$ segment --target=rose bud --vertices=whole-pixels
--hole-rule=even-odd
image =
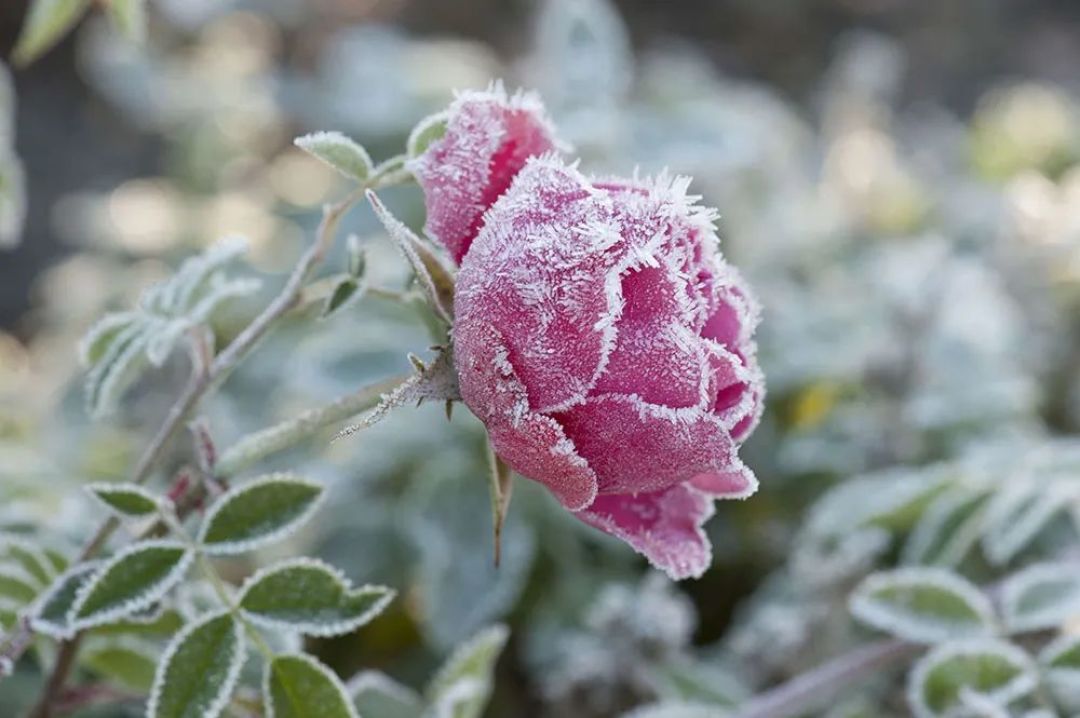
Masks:
[[[686,195],[688,180],[591,180],[552,155],[530,160],[485,215],[483,224],[460,266],[455,299],[455,357],[463,400],[486,426],[496,453],[517,472],[544,485],[581,520],[623,540],[675,579],[699,576],[711,563],[711,546],[701,527],[713,512],[713,498],[743,498],[755,492],[757,481],[736,453],[761,416],[764,387],[752,335],[758,320],[758,307],[738,273],[721,257],[713,224],[716,214]]]
[[[406,165],[423,189],[427,213],[426,234],[445,247],[455,262],[459,263],[479,231],[484,213],[507,189],[528,158],[551,151],[559,147],[540,100],[535,94],[519,92],[509,97],[500,83],[486,90],[461,92],[443,116],[445,132]]]

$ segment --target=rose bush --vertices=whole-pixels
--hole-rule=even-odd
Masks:
[[[622,539],[675,579],[700,575],[710,564],[711,547],[701,525],[710,517],[714,498],[744,498],[756,490],[756,479],[738,457],[738,449],[760,418],[764,387],[752,335],[758,320],[758,306],[737,272],[722,258],[713,226],[715,211],[697,205],[685,178],[589,178],[548,150],[556,146],[538,101],[525,94],[509,98],[499,89],[461,95],[446,116],[446,132],[413,163],[427,200],[427,231],[459,261],[453,334],[462,399],[487,427],[496,454],[520,474],[544,484],[580,520]]]

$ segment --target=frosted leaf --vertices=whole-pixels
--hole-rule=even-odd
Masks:
[[[31,617],[31,626],[35,631],[57,639],[67,639],[74,635],[74,630],[69,619],[69,613],[81,589],[97,572],[101,565],[101,561],[86,561],[73,566],[58,577],[48,591],[41,596]]]
[[[107,314],[90,329],[79,345],[80,358],[88,370],[85,387],[87,406],[93,416],[100,417],[114,410],[121,396],[150,365],[162,366],[182,336],[192,328],[209,322],[216,310],[227,300],[252,294],[261,284],[253,279],[228,278],[225,268],[246,251],[246,241],[234,237],[225,239],[201,254],[186,260],[171,278],[147,289],[141,296],[136,310]]]
[[[1038,537],[1054,518],[1060,515],[1074,500],[1073,494],[1053,486],[1026,485],[1013,488],[1005,488],[997,493],[988,507],[985,530],[981,541],[987,558],[996,565],[1007,564]]]
[[[346,689],[361,715],[376,718],[420,718],[424,705],[421,696],[410,688],[377,671],[362,671],[347,682]]]
[[[341,681],[330,669],[313,657],[299,653],[290,655],[277,655],[267,666],[264,674],[263,689],[267,718],[360,718]]]
[[[1068,711],[1080,711],[1080,636],[1066,634],[1057,637],[1044,648],[1038,657],[1044,681],[1056,700]]]
[[[338,570],[316,559],[301,557],[267,567],[248,578],[240,592],[239,607],[253,623],[280,630],[289,630],[315,636],[335,636],[352,632],[381,613],[394,597],[395,592],[385,587],[368,585],[354,588]]]
[[[190,565],[194,555],[184,544],[169,540],[147,540],[126,547],[106,562],[84,583],[79,587],[67,616],[67,623],[78,630],[114,622],[151,606],[179,582]]]
[[[353,140],[339,132],[327,132],[323,131],[306,135],[296,138],[294,144],[336,170],[344,177],[359,182],[364,182],[372,173],[373,163],[367,151]]]
[[[479,718],[483,712],[494,688],[494,671],[495,665],[509,637],[509,632],[505,626],[497,625],[486,629],[456,648],[429,684],[426,693],[431,709],[431,718]]]
[[[1001,609],[1006,627],[1011,631],[1022,632],[1058,627],[1064,625],[1071,619],[1080,615],[1080,577],[1077,573],[1074,565],[1045,563],[1032,565],[1008,577],[1001,586]]]
[[[454,280],[451,272],[431,249],[427,246],[407,227],[390,213],[374,193],[369,190],[366,195],[380,221],[409,263],[419,282],[429,303],[439,316],[448,323],[453,323],[453,314]]]
[[[988,598],[973,585],[956,574],[941,569],[908,568],[872,574],[857,587],[848,601],[852,615],[861,622],[906,640],[923,643],[935,643],[952,639],[986,635],[993,631],[993,610]]]
[[[432,143],[440,139],[446,134],[450,114],[446,112],[441,112],[426,117],[414,126],[407,140],[407,153],[410,158],[415,158],[423,154]]]
[[[932,650],[917,662],[909,675],[907,694],[909,706],[917,718],[940,718],[952,714],[963,701],[963,692],[972,692],[1002,708],[1036,688],[1037,681],[1030,658],[1017,647],[1001,641],[987,639],[945,643]]]
[[[989,494],[953,488],[940,496],[925,511],[906,541],[902,554],[904,563],[949,566],[956,566],[967,556],[982,534],[986,506],[990,498]]]
[[[156,513],[159,508],[159,498],[140,485],[129,483],[96,483],[87,486],[87,491],[113,512],[124,518],[143,517]]]
[[[233,554],[247,552],[286,537],[311,517],[317,509],[325,490],[321,484],[288,473],[279,473],[257,478],[232,488],[216,500],[208,511],[198,534],[198,541],[204,551],[211,554]]]
[[[188,625],[173,638],[159,664],[147,707],[147,718],[187,718],[194,715],[203,718],[218,718],[227,707],[237,683],[246,658],[243,630],[238,621],[227,611],[210,614]]]

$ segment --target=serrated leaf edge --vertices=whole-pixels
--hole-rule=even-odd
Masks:
[[[337,688],[340,693],[347,712],[350,718],[360,718],[356,708],[344,684],[335,672],[310,655],[303,653],[289,653],[275,656],[274,661],[281,659],[297,659],[309,665],[322,674]],[[266,718],[276,718],[276,715],[270,689],[270,678],[273,671],[273,662],[268,661],[263,674],[262,689],[266,711]]]
[[[85,486],[86,491],[99,503],[112,513],[124,518],[139,518],[149,516],[160,507],[160,498],[140,485],[128,482],[95,482]],[[133,514],[122,510],[109,503],[101,494],[122,494],[120,493],[136,494],[152,503],[156,509],[143,513]]]
[[[36,632],[60,640],[67,640],[74,636],[76,631],[69,622],[64,626],[42,618],[38,615],[45,605],[54,598],[64,584],[78,575],[91,574],[99,570],[104,561],[98,560],[89,560],[70,567],[56,578],[51,586],[35,602],[30,621],[30,626]],[[72,600],[73,606],[78,594]]]
[[[82,585],[76,595],[68,614],[67,620],[74,630],[78,631],[109,623],[113,621],[149,607],[164,596],[180,579],[190,566],[194,558],[194,552],[181,542],[165,539],[143,541],[123,548],[98,568],[93,577]],[[111,568],[130,556],[142,551],[160,548],[177,548],[183,551],[180,559],[165,577],[152,586],[149,590],[121,605],[109,610],[99,612],[88,617],[76,618],[82,606],[90,594]]]
[[[273,630],[290,631],[312,636],[323,637],[343,635],[356,630],[383,612],[388,604],[396,597],[396,591],[386,586],[367,584],[355,587],[339,569],[328,563],[312,557],[296,557],[265,567],[248,577],[242,585],[237,598],[237,605],[246,618],[255,624]],[[321,570],[330,575],[344,592],[353,594],[368,591],[382,592],[384,596],[377,601],[366,611],[353,619],[330,624],[279,621],[248,610],[243,607],[243,601],[247,591],[268,576],[296,568],[313,568]]]
[[[173,658],[188,637],[198,629],[213,621],[231,613],[227,609],[209,613],[186,625],[175,635],[166,648],[159,662],[147,706],[147,718],[155,717],[164,687],[167,670]],[[239,622],[233,616],[232,623],[236,648],[219,693],[215,699],[203,714],[201,718],[217,718],[228,704],[231,696],[239,680],[243,666],[247,659],[245,638]]]
[[[282,472],[259,477],[234,487],[225,492],[208,510],[198,532],[197,541],[202,551],[211,555],[229,555],[247,552],[282,539],[294,532],[299,526],[307,522],[320,507],[326,493],[323,483],[304,478],[292,473]],[[304,485],[319,491],[304,511],[288,523],[264,535],[242,541],[228,541],[209,544],[205,542],[206,535],[216,518],[228,503],[244,493],[269,484],[283,482]]]

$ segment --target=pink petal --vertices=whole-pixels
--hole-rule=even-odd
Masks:
[[[526,389],[515,372],[500,333],[491,324],[475,322],[455,327],[455,357],[462,397],[473,412],[485,425],[496,453],[517,472],[547,486],[567,509],[576,510],[591,504],[597,492],[597,477],[580,456],[557,422],[530,409]]]
[[[737,465],[736,445],[718,417],[709,412],[695,409],[675,410],[646,403],[636,396],[610,394],[590,397],[583,403],[554,416],[598,478],[601,493],[629,493],[667,489],[699,474],[724,471]]]
[[[499,327],[514,367],[528,391],[531,408],[543,413],[580,402],[595,383],[603,361],[614,342],[613,322],[622,304],[617,272],[622,256],[616,231],[609,225],[610,208],[577,171],[550,157],[529,161],[506,194],[487,212],[484,226],[462,264],[456,284],[455,315],[460,326],[483,320]]]
[[[676,408],[703,405],[708,398],[709,366],[701,339],[685,325],[685,313],[677,297],[686,287],[662,267],[645,267],[626,274],[622,280],[623,311],[616,323],[616,344],[592,393],[636,394],[648,402]]]
[[[735,499],[745,498],[756,492],[758,483],[754,473],[739,460],[736,465],[722,471],[700,474],[690,479],[690,484],[699,491],[716,498]]]
[[[447,129],[444,136],[430,145],[424,154],[409,163],[409,168],[417,178],[425,194],[427,214],[426,233],[445,246],[455,261],[460,263],[480,229],[483,214],[506,190],[527,159],[553,150],[556,144],[551,126],[538,99],[533,95],[520,93],[509,98],[499,84],[485,92],[468,92],[460,94],[447,112]]]
[[[701,576],[711,563],[711,544],[700,527],[713,513],[713,500],[691,486],[681,484],[662,491],[634,495],[630,494],[600,495],[590,507],[575,514],[585,523],[621,539],[647,558],[652,565],[664,571],[674,580]]]

